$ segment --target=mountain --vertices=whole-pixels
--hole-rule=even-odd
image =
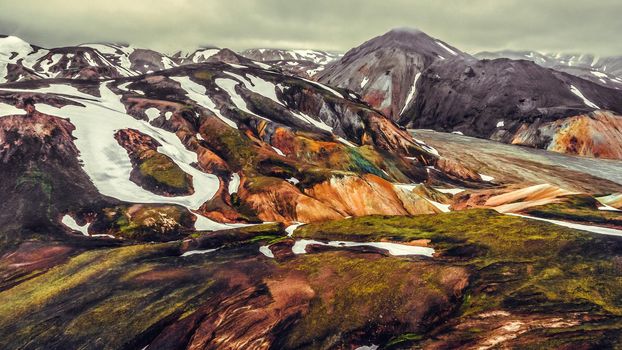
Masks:
[[[516,61],[507,59],[483,60],[470,59],[432,65],[422,75],[417,86],[418,96],[413,107],[407,110],[399,122],[417,128],[429,128],[446,131],[459,131],[467,135],[495,139],[506,142],[516,142],[517,134],[529,128],[532,134],[542,136],[530,142],[524,140],[521,144],[547,148],[558,133],[542,131],[550,124],[599,110],[610,110],[618,113],[622,112],[622,92],[595,84],[577,77],[541,67],[529,61]],[[618,117],[612,116],[612,124],[603,128],[592,128],[588,125],[585,129],[565,130],[569,140],[585,134],[596,140],[602,139],[603,144],[610,144],[614,150],[617,146],[620,134],[615,125]],[[603,129],[613,128],[611,134],[602,133]]]
[[[25,220],[35,215],[38,226],[53,227],[58,231],[59,217],[65,215],[90,226],[89,234],[120,234],[106,218],[112,207],[124,214],[133,202],[171,206],[177,214],[175,229],[193,230],[193,220],[197,228],[227,227],[209,220],[225,223],[248,223],[261,221],[306,222],[370,214],[400,214],[438,211],[433,205],[417,196],[393,187],[390,182],[421,182],[429,177],[426,167],[437,166],[457,183],[484,183],[476,176],[467,176],[458,164],[443,162],[436,153],[353,96],[321,84],[254,67],[219,62],[189,65],[149,74],[113,80],[79,80],[45,79],[7,84],[0,87],[4,140],[12,140],[2,152],[4,174],[15,181],[29,174],[42,174],[52,188],[77,188],[52,199],[47,210],[26,206]],[[30,201],[37,191],[23,192],[16,183],[5,182],[6,195],[17,200],[3,203],[5,213],[15,212],[15,205]],[[127,232],[134,239],[169,240],[169,233],[158,234],[161,227],[155,224],[153,230],[143,227]],[[353,199],[364,194],[366,188],[384,196],[384,201]],[[16,222],[13,214],[4,221]]]
[[[582,78],[611,88],[622,89],[622,56],[600,57],[588,54],[564,54],[560,53],[552,54],[545,54],[533,51],[507,51],[487,52],[481,52],[474,56],[480,59],[486,59],[509,58],[515,60],[528,60],[545,67],[568,73]]]
[[[324,69],[326,65],[342,56],[342,55],[324,51],[312,50],[294,50],[272,49],[248,49],[239,53],[243,56],[253,60],[263,62],[288,74],[311,79],[317,74]]]
[[[152,70],[170,68],[175,64],[164,56],[154,51],[149,50],[135,49],[128,46],[98,44],[46,49],[31,45],[16,37],[9,36],[0,38],[0,82],[12,82],[25,80],[55,78],[82,79],[100,79],[133,76]]]
[[[453,132],[505,142],[575,154],[619,159],[622,133],[618,128],[622,105],[622,91],[613,87],[618,83],[615,77],[594,71],[587,74],[594,79],[586,79],[546,67],[547,57],[532,55],[539,64],[524,59],[514,60],[503,58],[480,60],[417,30],[397,29],[375,38],[346,53],[343,58],[330,64],[317,77],[318,81],[354,91],[366,102],[403,126]],[[609,116],[591,123],[593,113]],[[610,79],[603,83],[599,80]]]
[[[163,54],[152,50],[136,48],[129,45],[109,44],[83,44],[78,47],[89,47],[95,50],[106,58],[110,62],[116,66],[121,68],[126,72],[121,76],[129,76],[172,68],[178,66],[178,62]]]
[[[381,36],[372,39],[349,51],[340,59],[328,65],[325,70],[318,74],[317,80],[330,85],[349,89],[361,95],[362,99],[394,120],[398,120],[405,109],[411,106],[416,95],[417,77],[435,62],[451,59],[464,59],[471,56],[459,50],[418,30],[412,29],[395,29]]]

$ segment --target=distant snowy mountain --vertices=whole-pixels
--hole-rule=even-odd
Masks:
[[[482,52],[475,55],[478,59],[487,59],[508,58],[516,60],[528,60],[542,66],[571,74],[611,88],[622,89],[622,56],[600,57],[588,54],[568,54],[556,53],[546,54],[533,51],[498,51],[496,52]]]
[[[312,50],[294,50],[272,49],[251,49],[240,52],[241,55],[253,60],[264,62],[289,74],[300,76],[307,78],[312,78],[324,69],[326,65],[338,59],[344,55],[324,51]]]

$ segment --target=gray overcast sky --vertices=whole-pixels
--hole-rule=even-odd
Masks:
[[[532,49],[542,51],[582,52],[603,55],[622,55],[622,0],[324,0],[46,0],[0,0],[0,33],[14,35],[41,46],[50,47],[102,41],[127,42],[140,46],[170,52],[208,44],[236,49],[257,47],[310,48],[344,51],[368,39],[396,27],[416,27],[467,52],[503,49]]]

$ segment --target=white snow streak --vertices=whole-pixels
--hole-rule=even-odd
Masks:
[[[451,54],[455,56],[458,54],[453,50],[448,47],[441,42],[440,41],[436,41],[436,43],[447,51]]]
[[[88,229],[90,225],[90,223],[84,224],[86,225],[81,226],[76,222],[74,218],[69,215],[64,215],[61,221],[63,224],[73,230],[80,232],[85,236],[89,236]]]
[[[294,246],[292,248],[292,252],[295,254],[305,254],[307,245],[320,245],[334,247],[354,247],[367,246],[385,250],[391,255],[397,256],[420,255],[431,257],[435,252],[433,248],[425,247],[413,246],[402,244],[383,242],[358,242],[336,241],[331,241],[327,243],[314,240],[301,239],[295,242]]]
[[[403,114],[415,96],[416,90],[416,85],[421,75],[421,73],[417,73],[406,100],[402,110],[399,115]]]
[[[185,76],[183,77],[169,77],[173,80],[180,83],[181,87],[186,91],[188,97],[197,103],[201,106],[209,110],[214,113],[217,117],[227,124],[233,128],[237,129],[237,124],[230,119],[223,116],[220,111],[212,100],[207,95],[207,89],[203,86],[193,81],[189,77]]]
[[[238,173],[233,173],[230,180],[228,187],[229,194],[232,194],[237,193],[240,183],[240,177]]]
[[[596,109],[600,109],[597,105],[592,102],[583,95],[580,90],[573,85],[571,85],[571,92],[582,99],[585,104],[589,107],[595,108]]]

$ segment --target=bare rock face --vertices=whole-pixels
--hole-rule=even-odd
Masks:
[[[411,105],[416,95],[417,77],[433,63],[456,57],[465,58],[470,56],[451,46],[433,38],[420,31],[413,29],[395,29],[381,36],[372,39],[356,48],[349,51],[339,60],[328,65],[326,69],[317,75],[317,80],[333,86],[347,88],[360,94],[363,100],[382,112],[393,120],[398,120],[405,109]]]
[[[532,62],[501,59],[491,61],[463,60],[454,59],[450,62],[439,62],[433,65],[422,75],[418,87],[419,95],[414,106],[403,115],[400,123],[418,128],[431,128],[444,131],[458,131],[470,136],[498,139],[508,143],[513,133],[524,123],[536,125],[585,113],[600,109],[622,110],[622,91],[606,88],[579,78],[540,67]]]
[[[413,193],[401,191],[392,184],[383,179],[373,175],[364,175],[362,176],[334,177],[327,181],[316,185],[306,190],[306,194],[328,204],[344,217],[371,215],[411,215],[433,213],[439,212],[423,198]]]
[[[622,89],[622,56],[616,56],[602,57],[591,54],[551,53],[544,53],[532,51],[521,51],[503,50],[505,51],[487,52],[481,52],[474,55],[480,59],[486,59],[509,58],[515,60],[528,60],[544,67],[574,75],[586,80],[611,88]]]
[[[33,235],[60,235],[64,230],[56,223],[60,214],[69,210],[89,206],[98,203],[108,202],[96,189],[82,169],[78,160],[78,150],[73,142],[72,133],[75,127],[67,120],[37,112],[32,104],[28,104],[28,114],[4,116],[0,118],[0,175],[4,179],[0,184],[0,190],[3,198],[9,199],[0,202],[0,224],[5,228],[2,233],[3,241],[9,243]]]
[[[622,159],[622,116],[607,111],[596,111],[591,113],[567,118],[552,122],[535,125],[522,124],[510,142],[513,144],[544,148],[548,150],[563,153],[599,158]]]

